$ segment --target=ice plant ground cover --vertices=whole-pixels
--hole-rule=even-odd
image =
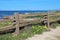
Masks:
[[[32,37],[34,35],[43,33],[46,29],[47,27],[46,26],[42,26],[36,25],[37,26],[32,25],[32,27],[27,27],[21,30],[19,35],[15,37],[11,36],[13,35],[9,33],[10,34],[0,35],[0,40],[24,40],[29,37]]]
[[[7,21],[5,22],[1,22],[0,24],[0,28],[3,27],[5,27],[11,25],[13,23],[11,21]]]

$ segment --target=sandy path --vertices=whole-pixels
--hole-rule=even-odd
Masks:
[[[55,28],[57,29],[50,29],[52,30],[48,32],[44,32],[43,34],[33,36],[33,37],[26,39],[27,40],[60,40],[60,27]]]

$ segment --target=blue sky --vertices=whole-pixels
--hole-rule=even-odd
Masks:
[[[60,0],[0,0],[0,10],[60,10]]]

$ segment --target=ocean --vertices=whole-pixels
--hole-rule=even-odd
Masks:
[[[48,12],[46,10],[42,11],[36,10],[38,11],[0,11],[0,18],[4,16],[8,16],[12,15],[16,12],[19,12],[17,13],[22,14],[34,12]]]

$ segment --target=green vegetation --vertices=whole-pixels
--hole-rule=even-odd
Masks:
[[[35,34],[39,34],[44,32],[47,28],[46,26],[32,26],[32,33]]]
[[[42,34],[45,30],[46,32],[47,27],[44,25],[45,26],[36,25],[32,25],[32,27],[27,27],[21,30],[20,31],[19,35],[14,37],[13,36],[11,33],[2,35],[0,35],[0,40],[25,40],[27,38],[37,34]],[[0,23],[0,27],[4,27],[12,24],[12,22],[10,21],[6,21],[8,22],[4,22]],[[43,18],[43,16],[27,16],[29,17],[25,17],[28,18]],[[52,28],[56,28],[57,25],[58,27],[58,23],[56,22],[51,25]],[[60,16],[55,16],[57,17],[50,17],[50,19],[55,19],[59,17],[60,17]],[[38,24],[38,22],[33,22],[35,23],[31,23],[34,24]]]
[[[7,21],[5,22],[1,22],[0,24],[0,28],[3,27],[11,25],[13,23],[11,21]]]
[[[57,19],[60,18],[60,16],[54,16],[49,18],[53,20],[53,19]]]
[[[21,30],[19,35],[14,37],[13,38],[12,34],[10,34],[0,35],[0,40],[25,40],[27,38],[32,36],[36,34],[40,34],[44,32],[47,28],[46,26],[37,26],[39,25],[35,26],[34,25],[31,27],[27,27]]]
[[[28,16],[25,18],[43,18],[43,16],[42,16],[36,15],[38,16]]]

